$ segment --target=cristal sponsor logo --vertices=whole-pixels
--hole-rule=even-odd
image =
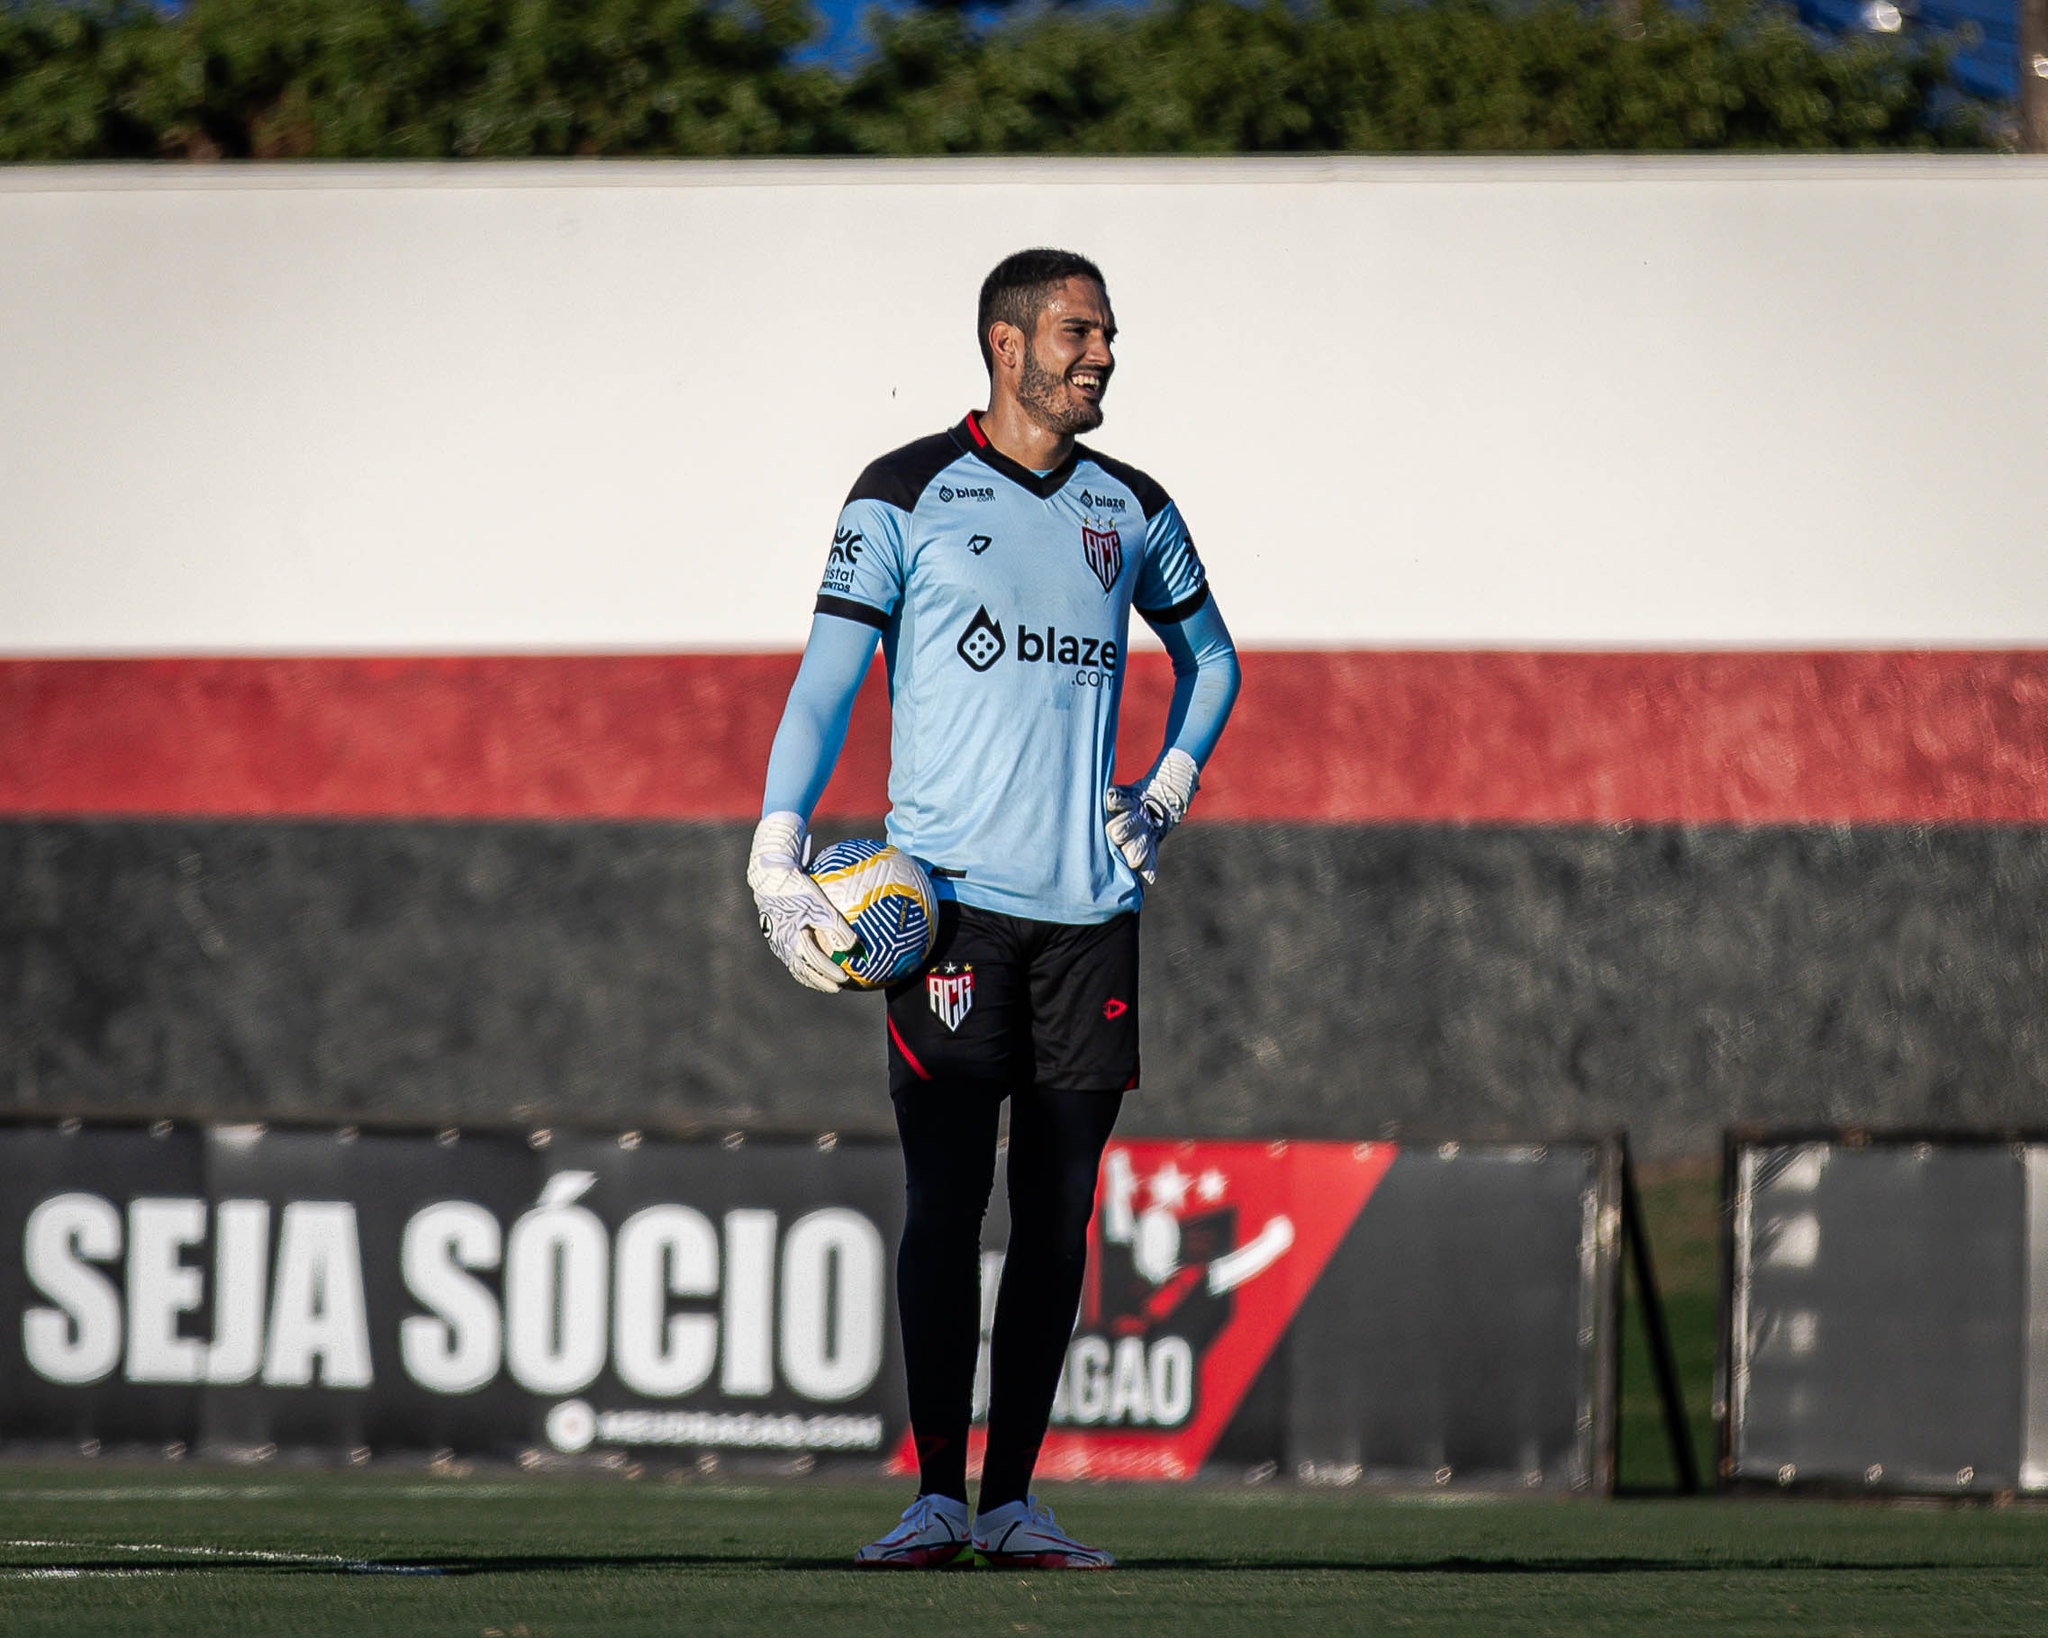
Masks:
[[[1075,687],[1100,687],[1113,683],[1120,655],[1119,645],[1112,640],[1058,631],[1053,625],[1044,628],[1018,627],[1013,646],[1005,634],[1001,623],[982,606],[956,644],[960,656],[976,673],[985,673],[1007,654],[1025,664],[1046,664],[1073,668],[1072,682]]]
[[[939,497],[942,503],[950,503],[956,499],[982,502],[994,500],[994,493],[992,486],[964,487],[957,489],[942,484],[939,490]]]
[[[26,1369],[49,1384],[81,1387],[115,1378],[131,1383],[364,1390],[393,1375],[435,1394],[470,1395],[506,1377],[527,1392],[562,1399],[547,1416],[549,1440],[564,1450],[611,1439],[611,1412],[572,1400],[608,1372],[627,1393],[658,1401],[711,1391],[730,1399],[842,1403],[869,1390],[883,1366],[887,1260],[879,1229],[860,1212],[828,1205],[785,1222],[774,1209],[734,1208],[717,1219],[679,1201],[642,1205],[614,1225],[580,1202],[598,1181],[587,1170],[551,1176],[534,1204],[508,1223],[478,1201],[445,1198],[424,1205],[403,1221],[395,1269],[367,1268],[355,1202],[143,1196],[124,1203],[81,1190],[45,1196],[26,1214],[22,1269],[37,1299],[18,1320]],[[702,1441],[793,1448],[875,1448],[881,1429],[764,1415]],[[370,1298],[396,1286],[405,1292],[393,1359],[375,1356],[389,1322]]]
[[[827,590],[845,590],[851,587],[856,566],[863,547],[864,536],[858,531],[842,528],[835,532],[833,543],[829,552],[824,581]]]
[[[1118,512],[1126,510],[1127,502],[1125,497],[1093,492],[1085,488],[1078,498],[1081,506],[1084,510]]]

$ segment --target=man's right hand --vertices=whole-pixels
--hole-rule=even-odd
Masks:
[[[855,932],[803,868],[809,849],[805,820],[792,811],[767,814],[758,825],[751,846],[747,880],[759,911],[761,929],[771,948],[798,982],[828,994],[848,984],[848,973],[832,958],[858,948]]]

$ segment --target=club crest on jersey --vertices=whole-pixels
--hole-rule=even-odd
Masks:
[[[1097,530],[1084,524],[1082,530],[1083,556],[1107,593],[1114,587],[1122,571],[1123,557],[1120,535],[1116,529]]]
[[[973,1006],[973,970],[971,964],[956,968],[954,963],[946,963],[944,968],[927,974],[928,1001],[932,1011],[949,1031],[956,1031]]]

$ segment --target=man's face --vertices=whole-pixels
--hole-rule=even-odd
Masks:
[[[1033,420],[1050,432],[1068,437],[1097,428],[1103,421],[1102,401],[1115,365],[1110,347],[1117,331],[1105,290],[1091,279],[1071,278],[1057,286],[1038,315],[1034,332],[1026,341],[1017,398]]]

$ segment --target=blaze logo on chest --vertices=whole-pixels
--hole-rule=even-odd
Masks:
[[[1115,528],[1098,530],[1084,524],[1081,531],[1084,556],[1090,568],[1101,583],[1106,593],[1113,589],[1122,571],[1123,555],[1119,532]]]

